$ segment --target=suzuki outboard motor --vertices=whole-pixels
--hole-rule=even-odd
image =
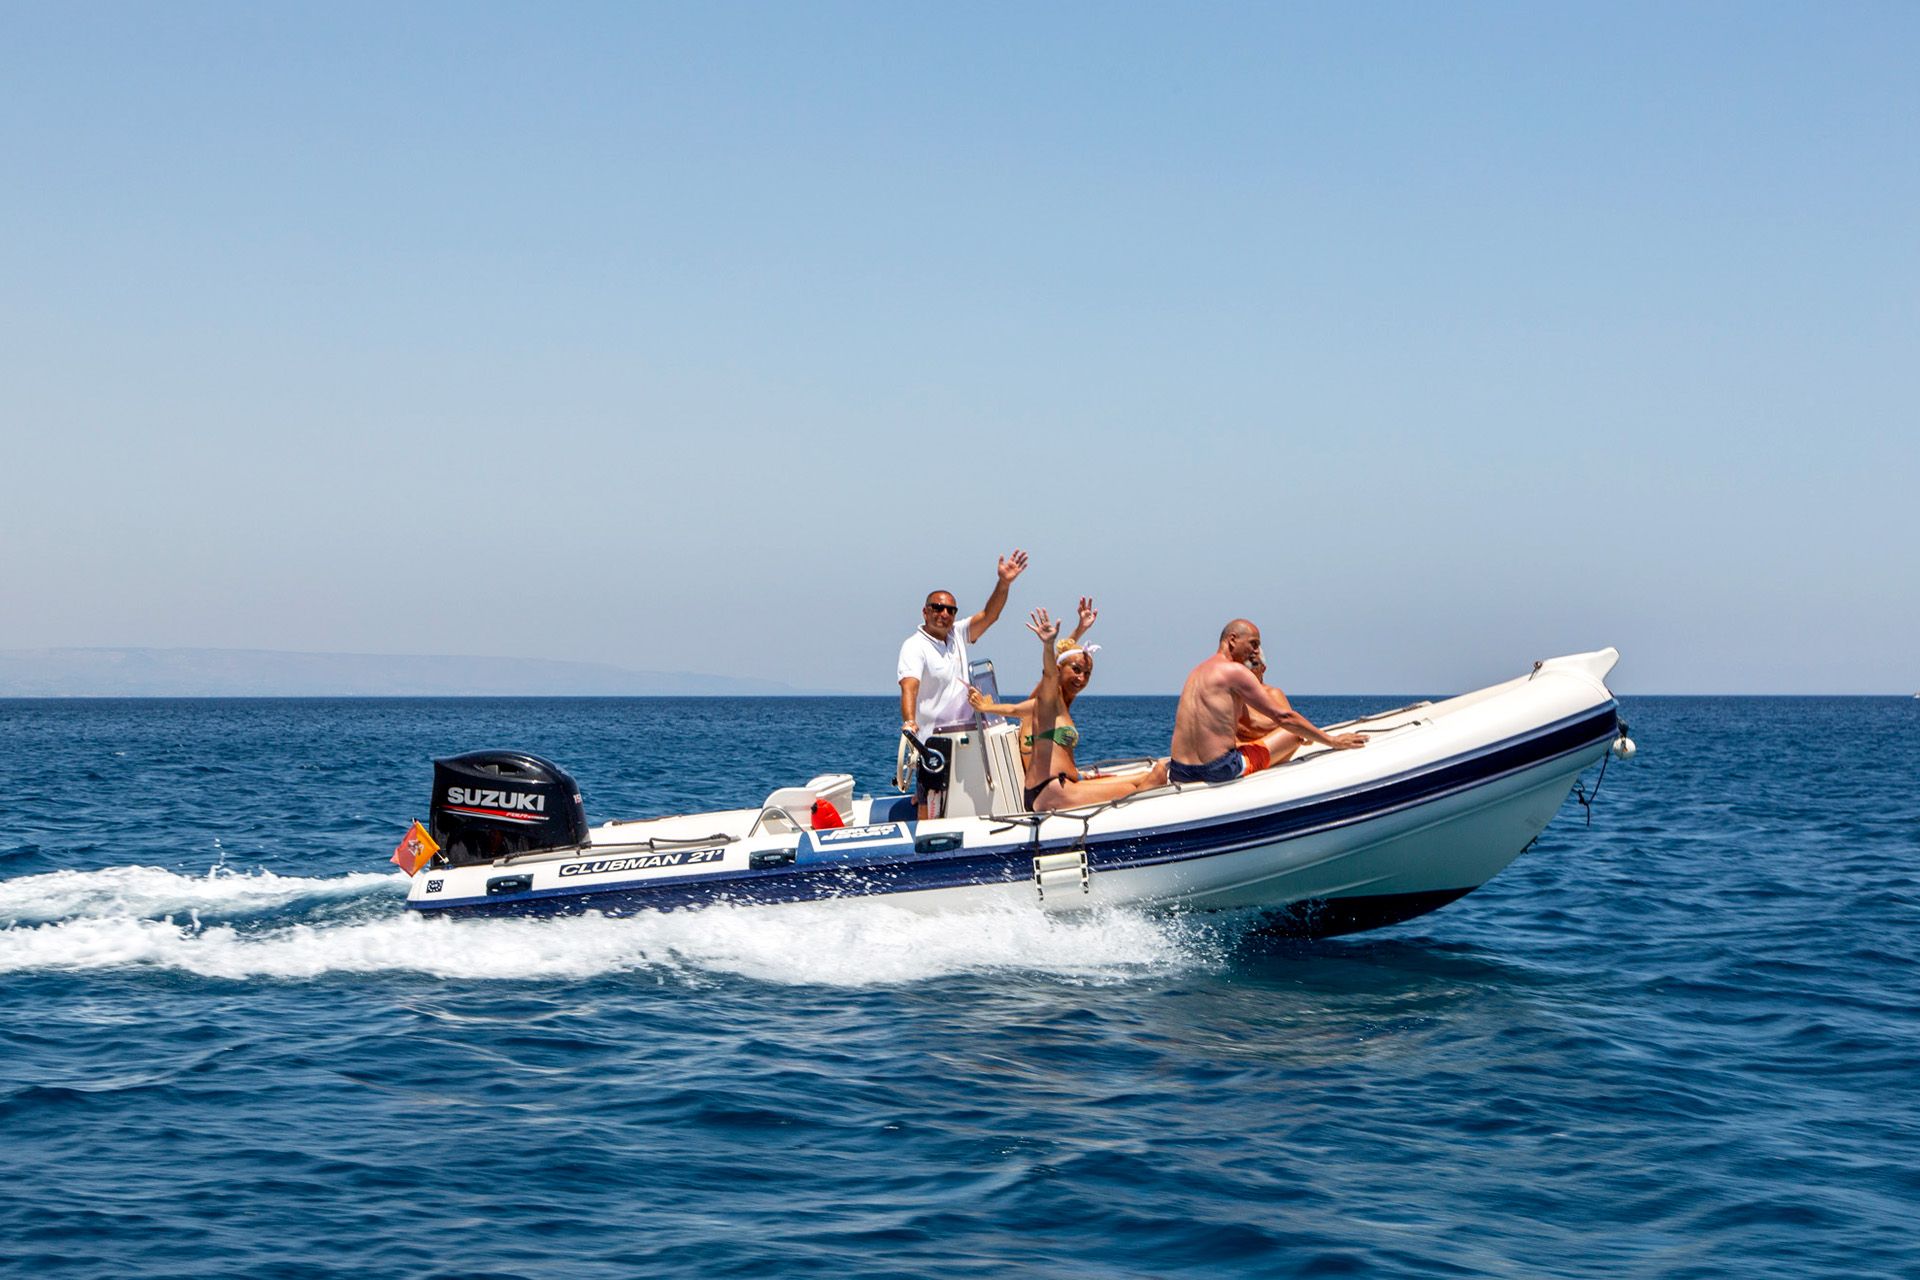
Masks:
[[[581,845],[588,841],[588,828],[577,784],[564,770],[544,759],[523,752],[485,751],[435,761],[431,813],[431,833],[448,863],[454,867],[490,862],[505,856],[543,849]]]

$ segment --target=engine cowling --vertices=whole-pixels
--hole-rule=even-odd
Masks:
[[[432,836],[440,846],[440,855],[452,866],[473,865],[516,854],[585,844],[588,839],[587,822],[577,784],[565,770],[545,759],[518,751],[483,751],[435,761],[430,818]]]

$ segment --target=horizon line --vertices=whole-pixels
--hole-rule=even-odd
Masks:
[[[622,701],[735,699],[790,700],[865,698],[898,702],[896,692],[798,691],[794,692],[625,694],[491,693],[421,693],[415,694],[307,693],[138,694],[126,693],[0,694],[0,702],[105,701],[238,701],[242,700],[331,701],[617,700]],[[1768,692],[1710,691],[1623,693],[1615,690],[1615,698],[1865,698],[1920,699],[1920,693],[1819,691]],[[1381,692],[1289,693],[1290,698],[1413,698],[1444,700],[1472,690],[1448,694],[1413,694],[1405,692]],[[1178,693],[1133,693],[1107,692],[1080,694],[1076,701],[1110,698],[1178,698]]]

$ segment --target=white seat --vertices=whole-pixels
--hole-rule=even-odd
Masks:
[[[843,773],[817,775],[807,783],[807,788],[815,792],[816,797],[828,800],[835,808],[843,822],[851,819],[854,788],[854,779],[851,774]]]
[[[816,799],[825,799],[834,806],[843,823],[851,814],[854,782],[852,774],[819,774],[804,786],[779,788],[770,793],[763,802],[762,810],[777,809],[785,811],[804,829],[811,825],[811,816]]]
[[[775,790],[769,794],[763,802],[763,808],[776,808],[785,810],[795,815],[810,815],[817,793],[809,787],[784,787]]]

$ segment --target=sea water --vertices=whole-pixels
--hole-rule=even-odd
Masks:
[[[1479,893],[1395,929],[1310,944],[1263,941],[1245,918],[1118,913],[1058,919],[1025,909],[921,917],[879,900],[540,921],[415,919],[401,909],[406,880],[384,860],[411,818],[425,816],[432,756],[510,745],[557,759],[581,782],[591,821],[742,804],[828,769],[879,790],[893,763],[894,699],[20,701],[0,703],[0,1272],[75,1277],[1173,1276],[1920,1276],[1920,800],[1920,703],[1910,699],[1627,699],[1638,756],[1610,763],[1590,813],[1572,800],[1532,850]],[[1076,709],[1088,757],[1164,752],[1172,700],[1088,697]],[[1305,699],[1322,722],[1410,700]]]

